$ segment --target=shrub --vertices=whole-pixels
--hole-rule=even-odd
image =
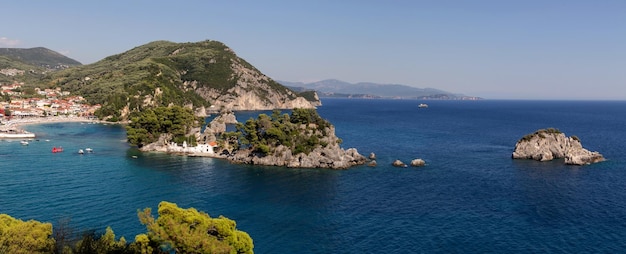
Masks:
[[[55,242],[53,238],[51,238],[52,232],[52,224],[39,222],[34,220],[24,221],[17,219],[5,214],[0,214],[0,253],[51,253],[55,246]]]
[[[179,208],[176,204],[163,201],[159,204],[158,211],[159,218],[154,219],[151,214],[151,209],[147,208],[138,212],[139,220],[147,227],[148,231],[147,237],[149,241],[148,242],[142,234],[137,236],[141,242],[139,245],[143,248],[160,249],[167,253],[171,252],[176,253],[253,253],[253,244],[252,240],[248,234],[242,231],[236,230],[236,223],[232,220],[221,216],[217,218],[212,218],[207,214],[192,208],[185,209]]]

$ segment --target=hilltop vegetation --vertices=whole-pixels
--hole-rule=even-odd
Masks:
[[[276,148],[280,146],[284,146],[292,150],[294,154],[303,153],[309,154],[314,148],[320,146],[324,147],[329,144],[322,141],[326,134],[326,128],[330,127],[330,123],[319,116],[315,110],[311,109],[294,109],[291,115],[281,113],[280,111],[276,110],[269,116],[265,114],[261,114],[255,119],[251,118],[244,123],[237,123],[236,127],[236,131],[223,134],[224,139],[232,141],[231,146],[235,149],[247,149],[262,156],[272,155],[276,153]]]
[[[178,105],[193,108],[195,115],[207,115],[206,110],[217,111],[223,108],[234,110],[252,110],[303,107],[313,107],[305,98],[276,82],[263,74],[246,61],[240,58],[229,48],[221,42],[208,40],[199,42],[177,43],[166,41],[155,41],[103,59],[93,64],[83,65],[70,59],[64,62],[52,56],[67,58],[55,52],[43,48],[25,49],[7,49],[4,55],[0,54],[0,67],[19,70],[17,75],[0,75],[0,83],[24,82],[25,87],[58,88],[84,97],[90,105],[101,104],[101,109],[95,114],[103,119],[116,120],[126,120],[132,112],[162,106]],[[55,61],[67,64],[68,68],[55,71],[45,67]],[[314,96],[306,96],[315,100]]]
[[[65,90],[77,92],[82,95],[92,104],[102,104],[102,110],[96,114],[101,117],[112,116],[116,118],[127,118],[124,112],[139,111],[149,107],[176,105],[182,106],[189,105],[196,109],[204,109],[212,105],[223,103],[218,96],[225,94],[239,95],[232,89],[242,85],[247,92],[253,92],[258,98],[269,100],[269,94],[278,94],[287,101],[299,97],[287,88],[266,77],[244,60],[236,56],[232,50],[219,41],[205,41],[194,43],[176,43],[165,41],[156,41],[132,49],[126,52],[108,57],[96,63],[57,72],[44,79],[50,86],[61,87]]]
[[[138,212],[139,221],[146,226],[147,232],[135,236],[135,242],[127,243],[125,237],[120,237],[117,241],[113,230],[108,227],[103,235],[98,235],[93,231],[86,232],[79,236],[71,235],[67,228],[61,227],[54,231],[51,223],[44,223],[32,220],[24,221],[17,219],[5,214],[0,214],[0,253],[143,253],[239,253],[244,254],[253,253],[253,241],[247,233],[237,229],[235,221],[222,216],[213,219],[207,214],[192,208],[185,209],[179,208],[176,204],[163,201],[159,204],[158,213],[159,217],[155,219],[151,214],[152,210],[148,208]]]
[[[81,65],[81,63],[73,59],[67,57],[57,52],[41,47],[24,49],[22,48],[0,48],[0,70],[6,71],[9,70],[17,70],[20,74],[12,75],[0,74],[0,83],[5,83],[22,82],[33,88],[36,86],[43,88],[48,88],[47,84],[42,83],[42,80],[52,72],[59,70]]]
[[[4,83],[23,82],[31,84],[36,83],[40,83],[42,79],[46,74],[46,69],[42,67],[33,65],[7,56],[0,55],[0,70],[18,70],[23,74],[13,76],[9,75],[0,74],[0,83]]]
[[[191,59],[204,56],[209,57],[216,55],[215,42],[205,48],[193,48],[186,53],[171,58],[190,65],[179,69],[176,60],[168,60],[168,56],[177,49],[177,43],[159,41],[140,46],[121,54],[110,56],[96,63],[59,72],[51,76],[50,82],[67,90],[77,92],[85,97],[90,104],[103,104],[102,110],[97,114],[101,117],[112,116],[118,118],[122,116],[120,110],[126,107],[132,110],[140,111],[144,108],[172,105],[210,106],[211,104],[193,91],[183,87],[184,77],[192,77],[203,76],[194,71],[197,67]]]
[[[55,51],[42,47],[38,47],[34,48],[30,48],[26,49],[22,48],[0,48],[0,56],[5,56],[9,58],[15,59],[33,66],[42,67],[48,69],[62,69],[67,68],[71,66],[75,66],[82,65],[81,63],[75,60],[65,56]]]

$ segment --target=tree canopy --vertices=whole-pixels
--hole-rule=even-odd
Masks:
[[[195,136],[186,136],[192,129],[200,126],[200,119],[196,117],[190,109],[179,106],[172,106],[170,107],[164,107],[148,108],[140,112],[136,112],[131,118],[130,123],[126,126],[128,142],[132,145],[142,146],[157,141],[161,134],[171,134],[174,142],[181,143],[185,141],[195,146]]]
[[[318,146],[324,147],[329,144],[323,141],[327,133],[327,128],[331,126],[329,122],[319,116],[315,109],[307,109],[297,108],[292,111],[291,115],[283,114],[275,109],[270,117],[266,114],[261,114],[255,119],[251,118],[244,123],[238,123],[236,126],[236,131],[224,133],[223,138],[231,141],[233,136],[238,137],[238,142],[235,147],[239,148],[250,149],[261,155],[266,155],[274,153],[272,149],[281,145],[290,148],[294,154],[303,153],[309,153]]]
[[[55,241],[50,237],[52,234],[52,224],[39,222],[34,220],[24,221],[17,219],[5,214],[0,214],[0,253],[51,253],[54,249]]]
[[[142,211],[137,211],[140,222],[146,226],[147,232],[135,236],[135,242],[127,243],[125,237],[120,237],[118,241],[113,231],[109,226],[102,235],[96,234],[93,230],[84,232],[78,239],[67,239],[69,232],[57,232],[67,230],[62,225],[53,235],[53,228],[51,223],[44,223],[32,220],[24,221],[17,219],[5,214],[0,214],[0,253],[70,253],[74,254],[81,253],[208,253],[253,254],[253,241],[247,233],[236,229],[236,222],[222,216],[213,219],[206,213],[199,211],[194,208],[183,209],[172,203],[164,201],[158,205],[158,216],[157,220],[152,216],[150,208],[146,208]]]
[[[178,253],[253,253],[253,244],[252,240],[248,234],[242,231],[237,230],[235,221],[229,219],[222,216],[215,218],[211,218],[208,214],[198,211],[193,208],[185,209],[179,208],[176,204],[167,202],[160,202],[158,209],[159,216],[156,220],[152,217],[150,208],[146,208],[138,213],[141,222],[147,227],[148,231],[147,235],[138,235],[136,239],[140,241],[142,246],[146,246],[146,251],[157,247],[167,252],[172,250]],[[160,243],[159,246],[150,245],[150,243]]]

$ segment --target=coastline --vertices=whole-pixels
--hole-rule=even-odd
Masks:
[[[22,126],[28,125],[43,124],[52,123],[75,122],[93,123],[97,123],[120,124],[117,122],[109,122],[95,119],[91,119],[84,117],[53,116],[51,117],[33,117],[14,119],[4,122],[0,127],[1,130],[10,129],[21,129]]]

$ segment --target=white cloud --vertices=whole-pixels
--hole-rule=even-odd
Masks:
[[[20,45],[20,41],[18,40],[10,39],[6,37],[0,37],[0,46],[5,47],[14,47]]]

